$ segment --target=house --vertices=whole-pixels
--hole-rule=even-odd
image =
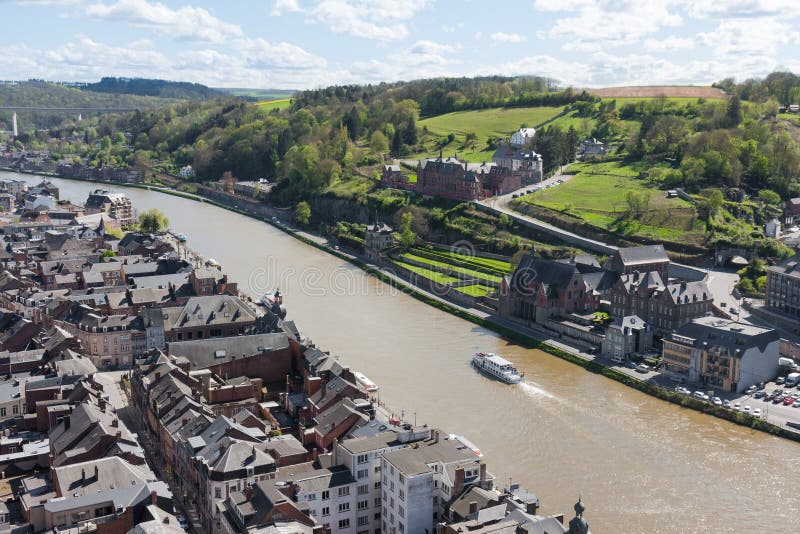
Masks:
[[[253,309],[238,297],[227,295],[207,295],[189,298],[183,306],[144,310],[143,316],[144,323],[147,334],[147,348],[163,349],[167,343],[234,336],[255,333],[257,317]]]
[[[273,481],[257,482],[246,490],[232,493],[230,497],[224,501],[224,507],[225,513],[221,515],[220,523],[215,532],[220,532],[226,534],[237,534],[243,532],[270,532],[266,528],[275,524],[296,523],[306,528],[302,530],[290,530],[290,532],[313,532],[317,534],[322,534],[322,529],[309,514],[307,503],[295,503],[288,496],[281,492]]]
[[[617,249],[608,259],[605,264],[604,268],[614,271],[620,275],[631,274],[637,271],[641,273],[646,273],[652,271],[657,271],[663,283],[669,281],[669,267],[670,261],[663,246],[658,244]]]
[[[543,179],[543,157],[530,149],[521,148],[501,143],[495,151],[492,157],[492,160],[496,167],[500,167],[509,170],[511,175],[519,177],[522,185],[527,185],[539,182]]]
[[[652,348],[652,331],[651,326],[637,316],[629,315],[614,320],[608,327],[602,345],[602,354],[618,362],[626,361],[633,353],[643,354]]]
[[[612,316],[619,318],[635,315],[651,326],[655,335],[664,336],[695,318],[704,316],[712,312],[713,297],[705,281],[681,282],[665,284],[658,271],[643,273],[636,271],[630,274],[624,274],[619,277],[612,287],[609,294]]]
[[[783,211],[783,223],[788,227],[800,223],[800,197],[788,199],[784,204]],[[0,202],[2,201],[2,197],[0,195]]]
[[[776,239],[780,238],[781,234],[781,222],[777,219],[773,218],[766,223],[765,228],[765,235],[770,238]]]
[[[536,131],[536,129],[532,127],[522,127],[511,135],[510,140],[510,145],[517,148],[521,148],[526,146],[533,142]]]
[[[403,173],[400,165],[390,164],[383,165],[381,176],[381,185],[384,187],[395,188],[407,190],[413,190],[416,188],[416,184],[409,181],[409,177]]]
[[[678,329],[664,340],[662,358],[664,371],[712,389],[740,393],[752,385],[773,379],[778,373],[778,364],[780,337],[777,331],[752,325],[714,317],[703,317],[694,320]]]
[[[386,249],[394,246],[396,242],[392,228],[385,224],[376,222],[375,224],[367,225],[365,233],[365,241],[364,248],[367,259],[378,263],[382,261],[381,252]]]
[[[191,179],[195,178],[196,174],[195,170],[193,169],[191,165],[183,166],[179,171],[178,176],[183,179]]]
[[[767,308],[778,311],[796,321],[800,321],[800,254],[795,255],[767,268],[767,278],[765,294],[765,304]]]
[[[578,148],[578,155],[586,156],[601,155],[606,153],[610,150],[605,143],[594,138],[588,138],[580,141]]]
[[[3,192],[0,195],[0,208],[4,212],[9,213],[13,213],[15,210],[16,200],[15,196],[9,193]]]
[[[101,189],[97,189],[90,193],[85,204],[87,214],[105,213],[118,220],[120,225],[124,227],[129,226],[135,223],[135,215],[131,200],[123,193],[109,191]]]
[[[458,201],[471,201],[484,197],[483,188],[478,175],[475,171],[468,170],[466,165],[454,158],[443,159],[441,156],[437,159],[420,160],[417,167],[417,191],[426,196],[436,196]]]
[[[470,448],[465,446],[458,440],[449,438],[438,430],[431,429],[428,439],[416,442],[414,446],[383,452],[381,468],[383,497],[382,504],[383,521],[387,524],[381,532],[435,532],[435,526],[444,518],[450,504],[468,488],[474,486],[486,489],[493,489],[494,477],[488,474],[483,460]]]
[[[28,192],[24,198],[24,209],[27,211],[45,211],[53,209],[57,199],[49,194],[38,194],[40,193]]]
[[[578,313],[594,312],[600,304],[600,294],[584,278],[580,268],[576,265],[537,257],[533,250],[521,259],[512,276],[504,278],[501,284],[499,310],[502,316],[517,318],[533,322],[541,322],[552,317]]]

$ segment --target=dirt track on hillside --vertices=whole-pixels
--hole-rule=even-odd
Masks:
[[[673,98],[691,98],[724,99],[728,96],[722,91],[716,88],[704,86],[630,86],[628,87],[617,87],[594,89],[587,89],[588,92],[602,98],[652,98],[662,96]]]

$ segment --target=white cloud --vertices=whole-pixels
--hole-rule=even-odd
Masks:
[[[660,39],[656,39],[650,38],[645,40],[643,44],[645,50],[649,52],[660,52],[674,50],[692,50],[695,46],[695,40],[692,38],[688,38],[678,37],[674,35],[673,35]]]
[[[519,43],[524,41],[528,38],[520,34],[501,32],[495,32],[490,35],[491,40],[496,42],[515,43]]]
[[[145,0],[121,0],[112,4],[97,3],[87,6],[85,12],[88,17],[103,20],[115,20],[154,28],[161,33],[182,39],[220,43],[231,37],[238,37],[243,35],[241,28],[237,25],[226,22],[214,16],[207,9],[188,6],[173,9],[159,2],[149,2]]]
[[[563,41],[562,49],[570,50],[593,51],[613,47],[637,44],[643,37],[659,32],[664,27],[677,27],[683,24],[682,16],[672,10],[670,0],[652,0],[648,2],[633,0],[568,0],[564,2],[554,2],[550,0],[541,0],[535,5],[549,11],[575,11],[569,15],[558,19],[550,30],[549,37]]]
[[[343,34],[386,42],[403,39],[409,34],[408,29],[403,22],[413,17],[416,13],[432,4],[433,0],[317,0],[315,4],[307,10],[311,21],[326,25],[331,32]]]
[[[742,56],[759,56],[767,59],[777,57],[781,47],[800,43],[800,32],[791,25],[768,17],[763,17],[756,19],[737,19],[723,20],[713,31],[700,33],[697,37],[699,42],[709,47],[715,56],[734,58]],[[730,75],[739,74],[734,72]]]
[[[728,0],[724,1],[708,0],[686,0],[685,5],[689,16],[700,19],[713,18],[723,19],[728,18],[737,18],[741,17],[748,18],[767,16],[783,15],[796,12],[798,5],[797,0]]]
[[[273,8],[270,13],[271,15],[275,16],[279,16],[286,12],[298,12],[302,11],[302,10],[297,0],[275,0]]]
[[[311,54],[300,47],[286,42],[281,42],[273,44],[261,38],[254,39],[243,39],[234,41],[232,47],[241,56],[248,67],[270,69],[274,68],[287,69],[298,69],[321,68],[327,66],[327,61],[323,58]]]

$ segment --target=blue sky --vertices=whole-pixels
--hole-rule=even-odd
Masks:
[[[705,84],[730,76],[740,79],[765,75],[778,68],[800,72],[800,0],[356,0],[229,0],[225,1],[85,0],[0,0],[4,38],[0,53],[0,78],[93,81],[103,76],[153,77],[203,83],[209,86],[298,89],[345,83],[405,80],[434,76],[517,75],[544,75],[577,87],[662,84]]]

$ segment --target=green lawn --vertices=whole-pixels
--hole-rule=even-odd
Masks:
[[[455,136],[455,140],[443,148],[444,154],[451,155],[456,151],[460,158],[473,162],[490,161],[493,151],[485,150],[487,141],[491,137],[507,137],[522,125],[536,126],[562,113],[563,107],[542,106],[525,108],[494,108],[482,110],[455,112],[424,119],[419,124],[421,128],[426,127],[431,135],[426,144],[426,151],[412,157],[431,157],[439,155],[435,144],[452,132]],[[466,145],[466,133],[474,133],[477,138]]]
[[[624,235],[635,235],[655,240],[679,241],[701,243],[704,236],[704,225],[698,220],[695,208],[688,202],[679,198],[667,199],[665,192],[649,186],[646,182],[635,177],[640,173],[638,169],[620,165],[615,162],[604,162],[597,164],[581,163],[573,165],[570,169],[577,171],[577,175],[564,184],[522,197],[520,201],[584,220],[589,224],[613,233]],[[639,192],[650,191],[651,198],[648,211],[636,219],[629,217],[626,196],[629,191]]]
[[[423,277],[444,285],[458,281],[457,278],[428,269],[421,268],[413,265],[398,261],[395,261],[396,264],[407,269],[408,270]]]
[[[495,290],[489,287],[478,284],[473,284],[475,285],[471,285],[454,288],[455,290],[473,297],[478,297],[485,296],[489,293],[493,292]]]
[[[430,248],[419,249],[429,254],[442,258],[444,262],[451,264],[457,262],[463,265],[476,267],[493,271],[500,275],[509,273],[512,269],[512,265],[507,261],[462,254]]]
[[[491,282],[500,283],[501,277],[496,275],[488,274],[462,267],[443,261],[432,260],[427,258],[409,253],[403,253],[401,257],[441,268],[445,268],[449,269],[453,272],[460,273],[472,278],[491,281]]]
[[[270,100],[259,102],[255,105],[263,112],[269,112],[275,109],[284,109],[289,107],[291,103],[291,99],[287,98],[282,99]]]

